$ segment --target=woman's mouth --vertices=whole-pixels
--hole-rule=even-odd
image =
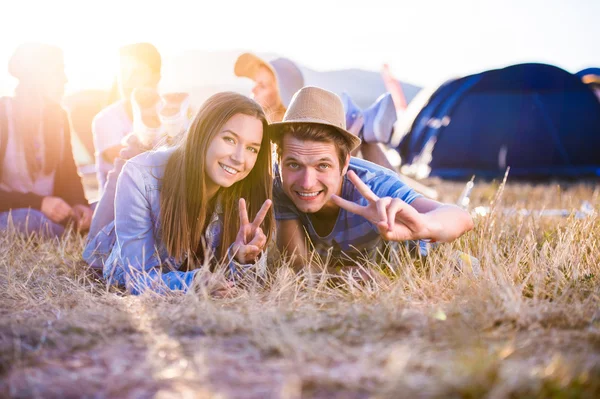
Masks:
[[[221,163],[219,163],[220,167],[226,172],[231,175],[235,175],[241,171],[239,171],[229,166],[225,165]]]

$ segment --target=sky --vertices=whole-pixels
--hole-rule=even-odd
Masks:
[[[398,79],[422,86],[432,86],[452,77],[523,62],[542,62],[554,64],[572,72],[591,66],[600,66],[600,47],[595,43],[600,36],[600,0],[524,0],[518,1],[418,0],[348,0],[344,1],[314,0],[291,1],[281,0],[230,1],[132,0],[3,0],[0,18],[0,65],[6,66],[11,53],[20,42],[33,41],[55,44],[64,49],[69,92],[87,88],[109,88],[115,73],[117,48],[124,44],[141,41],[152,42],[166,58],[194,49],[206,51],[244,51],[278,53],[316,70],[355,68],[379,70],[383,63],[389,63]],[[14,84],[3,67],[0,71],[0,90]]]

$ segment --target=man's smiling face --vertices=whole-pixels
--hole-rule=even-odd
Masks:
[[[338,207],[330,201],[332,194],[341,195],[343,179],[349,160],[349,156],[345,165],[340,165],[337,151],[333,142],[321,142],[298,139],[286,133],[282,139],[282,149],[280,163],[280,168],[283,190],[301,212],[308,213],[314,213]]]

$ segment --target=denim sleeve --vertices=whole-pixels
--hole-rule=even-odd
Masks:
[[[104,272],[105,278],[127,287],[130,292],[137,295],[148,289],[161,293],[170,290],[181,290],[186,291],[192,283],[195,272],[187,272],[173,271],[162,273],[161,266],[161,260],[156,247],[155,236],[155,224],[153,220],[148,189],[145,183],[145,176],[136,164],[128,162],[124,167],[118,180],[115,201],[115,222],[116,242]]]

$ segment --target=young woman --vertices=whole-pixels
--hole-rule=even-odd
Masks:
[[[159,292],[167,290],[188,290],[199,267],[208,264],[211,259],[228,262],[232,271],[266,257],[260,255],[274,231],[274,218],[271,206],[272,181],[270,140],[267,136],[267,121],[261,107],[253,100],[235,93],[226,92],[214,95],[205,102],[193,121],[187,134],[181,144],[144,153],[131,159],[124,164],[118,161],[114,170],[109,174],[105,192],[96,211],[84,257],[92,267],[103,264],[103,274],[109,283],[125,286],[135,295],[149,288]],[[112,195],[115,178],[119,173],[114,201]]]
[[[75,222],[79,230],[88,230],[92,214],[85,197],[81,180],[78,175],[72,153],[69,123],[66,112],[58,105],[63,96],[66,80],[62,51],[57,47],[45,44],[29,43],[18,47],[9,61],[9,73],[19,80],[14,97],[0,98],[0,230],[4,230],[12,223],[16,229],[28,234],[34,232],[49,236],[60,236],[64,231],[65,225],[70,221]]]

